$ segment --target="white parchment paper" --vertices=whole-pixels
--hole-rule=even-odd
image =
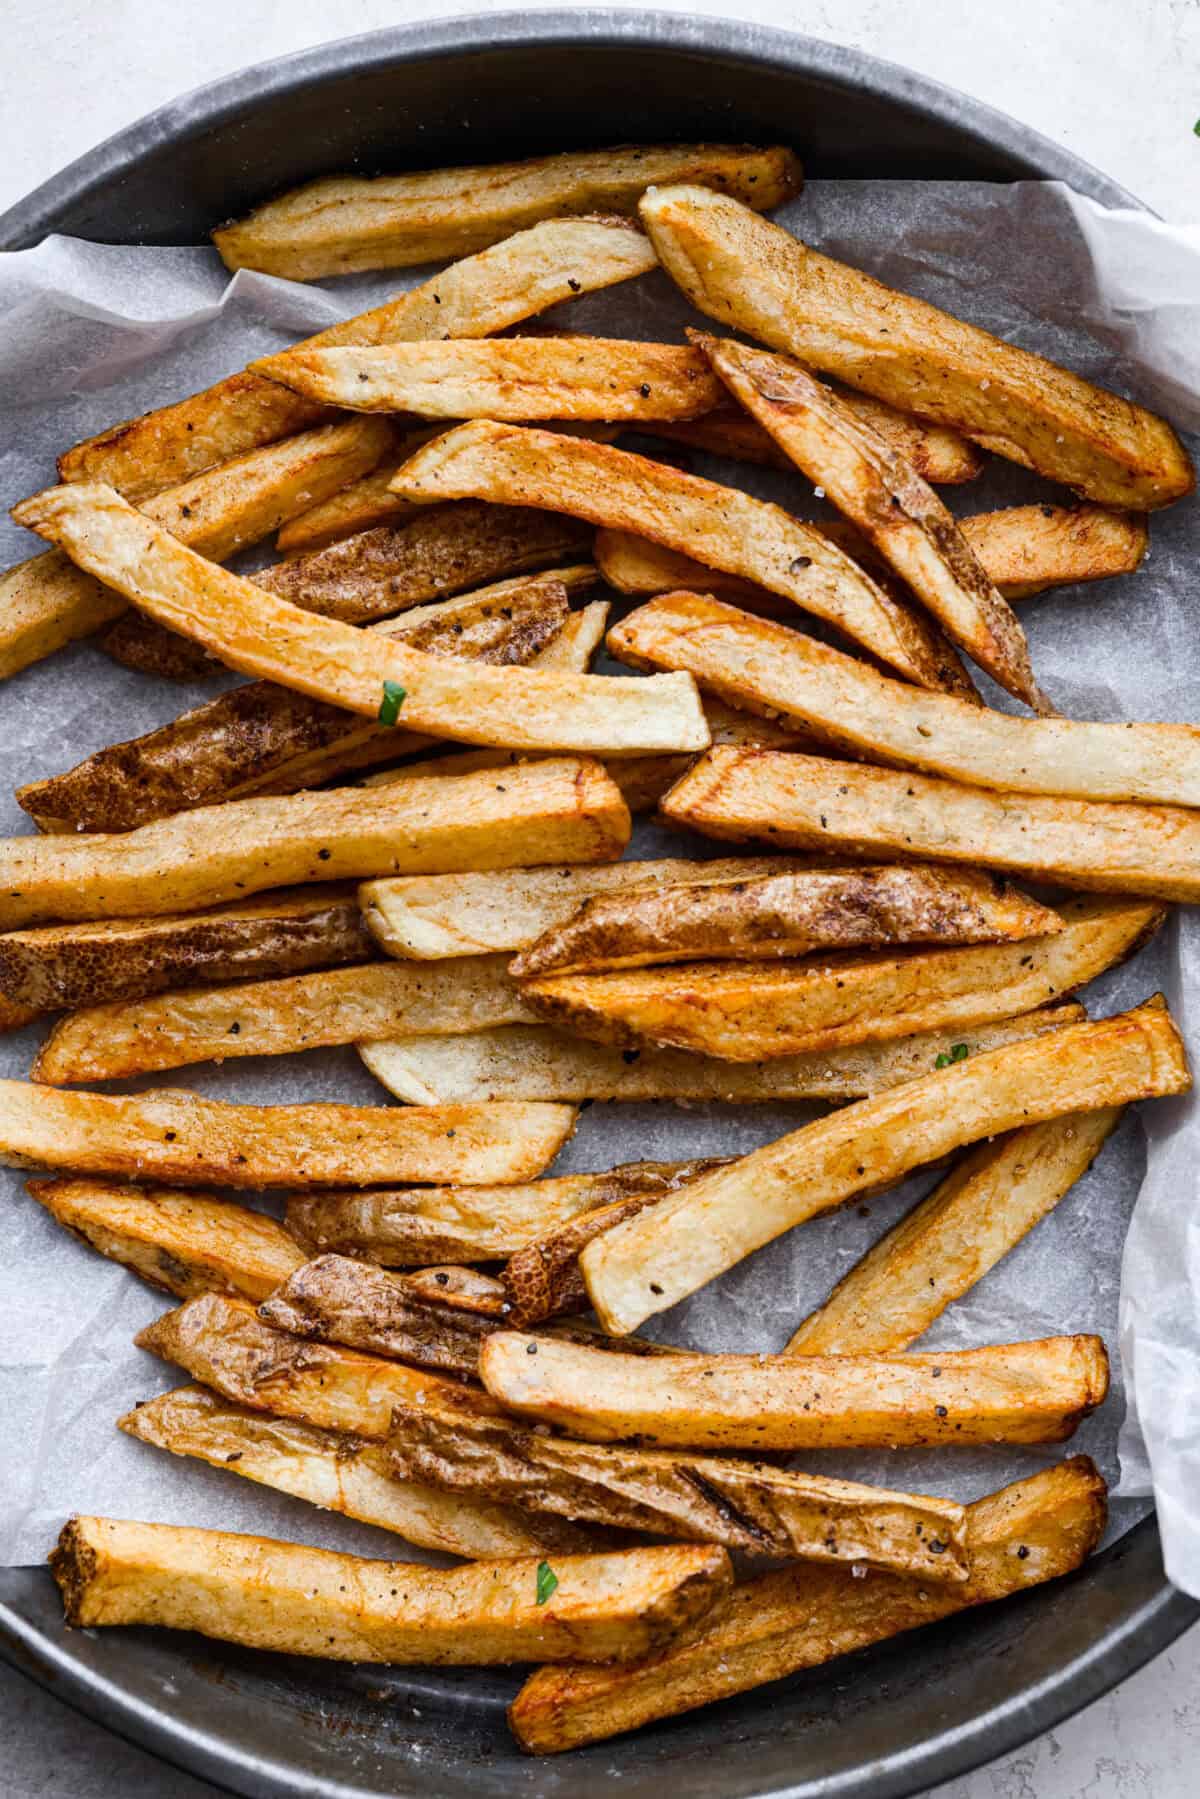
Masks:
[[[1200,1595],[1200,1226],[1194,1205],[1200,1122],[1192,1099],[1131,1112],[1092,1170],[1044,1223],[928,1334],[929,1347],[956,1347],[1065,1331],[1100,1330],[1114,1355],[1113,1394],[1074,1439],[1120,1484],[1111,1530],[1119,1534],[1158,1500],[1171,1578]],[[1178,426],[1200,430],[1200,229],[1178,230],[1133,213],[1105,213],[1052,184],[813,183],[782,219],[809,242],[1165,411]],[[167,1303],[129,1274],[68,1238],[24,1193],[20,1175],[0,1170],[4,1252],[0,1257],[0,1560],[13,1565],[41,1558],[70,1510],[259,1530],[317,1544],[396,1554],[395,1539],[127,1439],[112,1424],[132,1404],[177,1383],[179,1374],[131,1347],[132,1335]],[[0,259],[0,494],[10,501],[53,480],[55,451],[116,420],[190,392],[266,351],[384,298],[407,280],[372,276],[310,289],[243,272],[231,281],[208,250],[111,248],[59,239]],[[1200,649],[1193,620],[1200,512],[1191,500],[1154,519],[1150,559],[1134,577],[1035,599],[1023,607],[1040,679],[1063,711],[1078,718],[1200,721]],[[234,677],[185,689],[126,673],[83,643],[0,687],[0,830],[28,828],[10,790],[165,721]],[[661,1337],[722,1350],[776,1349],[847,1268],[934,1180],[928,1172],[891,1194],[810,1224],[775,1243],[654,1325]],[[558,1166],[561,1171],[607,1166],[620,1159],[744,1151],[804,1121],[812,1108],[592,1107]],[[387,1100],[349,1050],[197,1067],[150,1081],[243,1101]],[[826,1469],[970,1498],[1062,1453],[1001,1450],[813,1458]],[[1200,1027],[1200,936],[1193,916],[1183,914],[1130,964],[1098,981],[1086,996],[1095,1012],[1124,1008],[1164,985],[1191,1041]],[[552,322],[615,335],[673,338],[694,315],[661,275],[562,307]],[[1023,471],[994,462],[982,480],[948,494],[958,511],[1057,495]],[[803,480],[695,459],[698,470],[747,485],[810,517],[823,510]],[[0,1038],[0,1075],[25,1076],[42,1027]],[[6,564],[41,547],[3,520],[0,554]],[[633,853],[657,854],[666,841],[644,826]]]

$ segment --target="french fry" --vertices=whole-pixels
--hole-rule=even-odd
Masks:
[[[225,663],[376,719],[388,680],[406,690],[406,724],[413,729],[508,747],[540,749],[580,747],[614,755],[704,748],[709,735],[691,677],[665,677],[627,681],[522,669],[495,670],[409,649],[400,642],[313,615],[198,557],[151,523],[109,488],[79,484],[59,487],[20,505],[21,521],[51,536],[74,557],[136,600],[139,609],[220,655]]]
[[[1200,804],[1200,729],[1178,724],[1095,723],[1054,718],[1022,719],[889,679],[860,661],[799,632],[700,595],[677,593],[659,597],[620,622],[608,636],[611,653],[633,665],[686,670],[730,702],[779,713],[828,742],[875,760],[908,766],[1001,791],[1035,792],[1089,800],[1133,800],[1190,807]]]
[[[395,1532],[420,1547],[476,1559],[587,1550],[596,1534],[554,1516],[527,1514],[517,1507],[444,1491],[395,1477],[384,1446],[253,1411],[194,1386],[176,1389],[145,1403],[118,1420],[118,1427],[132,1437],[180,1456],[188,1456],[334,1512]]]
[[[0,993],[0,1034],[19,1029],[32,1022],[40,1015],[40,1008],[18,1004]]]
[[[1054,364],[813,250],[731,198],[684,185],[648,192],[638,210],[661,262],[689,299],[712,318],[893,405],[962,432],[984,447],[1104,504],[1141,510],[1164,506],[1192,491],[1195,471],[1177,436],[1162,419]]]
[[[404,1277],[405,1291],[428,1305],[451,1307],[457,1312],[467,1311],[484,1318],[500,1319],[504,1317],[506,1301],[503,1283],[494,1276],[474,1267],[462,1266],[427,1266],[413,1271]]]
[[[154,1286],[186,1299],[210,1291],[261,1301],[305,1262],[304,1252],[287,1231],[267,1215],[210,1195],[166,1188],[132,1186],[110,1181],[69,1179],[27,1181],[27,1190],[61,1225],[102,1254],[125,1265]]]
[[[951,639],[1006,690],[1040,713],[1054,711],[1036,683],[1024,632],[944,505],[904,455],[795,360],[698,333],[695,338],[725,385],[785,451],[794,464],[817,483],[939,621]]]
[[[715,838],[739,842],[765,838],[774,848],[880,857],[919,858],[991,868],[1013,875],[1093,890],[1129,893],[1187,903],[1200,899],[1200,817],[1195,810],[1156,804],[1122,804],[1028,793],[1000,793],[937,778],[802,755],[717,748],[696,763],[661,802],[664,817]]]
[[[0,994],[29,1009],[31,1017],[45,1011],[103,1001],[134,999],[179,985],[278,976],[370,960],[373,948],[351,885],[275,891],[268,897],[184,915],[51,926],[0,933]]]
[[[789,1559],[848,1561],[922,1574],[936,1583],[966,1580],[966,1511],[955,1503],[802,1474],[728,1457],[658,1451],[630,1446],[598,1446],[547,1436],[511,1420],[482,1418],[452,1426],[436,1416],[408,1420],[389,1442],[388,1455],[394,1472],[456,1493],[483,1496],[603,1525]]]
[[[769,963],[721,961],[590,974],[552,974],[520,983],[521,995],[533,1015],[581,1037],[622,1047],[666,1046],[743,1063],[837,1049],[925,1032],[953,1030],[1027,1012],[1071,992],[1135,952],[1161,925],[1166,908],[1147,902],[1082,897],[1064,906],[1062,931],[1044,937],[960,948],[836,954]],[[298,979],[350,982],[354,970]],[[71,1040],[72,1020],[60,1022],[51,1043]],[[142,1007],[157,1016],[163,1002],[148,1001]],[[90,1028],[93,1038],[105,1035],[99,1020]]]
[[[1057,1442],[1067,1438],[1108,1393],[1108,1360],[1099,1336],[1066,1336],[973,1349],[892,1356],[726,1355],[631,1360],[618,1352],[552,1337],[499,1331],[481,1347],[479,1369],[486,1391],[514,1412],[598,1443],[634,1437],[640,1444],[754,1451]]]
[[[589,1302],[578,1259],[583,1249],[598,1236],[655,1203],[671,1188],[635,1192],[577,1216],[509,1255],[502,1275],[507,1301],[508,1320],[514,1328],[527,1329],[562,1314],[587,1311]]]
[[[288,1232],[314,1254],[326,1251],[359,1256],[384,1265],[418,1265],[445,1261],[485,1261],[508,1256],[577,1218],[638,1193],[667,1191],[715,1165],[710,1160],[678,1163],[634,1162],[601,1173],[552,1177],[523,1185],[421,1188],[376,1192],[351,1191],[289,1197],[286,1216]]]
[[[321,1103],[280,1106],[229,1105],[180,1090],[160,1090],[133,1097],[66,1092],[13,1080],[0,1081],[0,1163],[17,1167],[61,1169],[82,1174],[248,1189],[409,1182],[491,1182],[531,1179],[548,1165],[574,1129],[574,1112],[563,1106],[388,1108]]]
[[[826,748],[811,735],[788,721],[766,719],[730,706],[713,695],[700,695],[713,744],[818,752]],[[692,765],[694,756],[653,757],[613,759],[608,768],[632,814],[651,810]]]
[[[423,959],[526,948],[549,929],[568,920],[582,902],[595,894],[655,889],[664,884],[695,885],[787,873],[801,866],[794,859],[782,858],[725,858],[704,862],[670,858],[629,861],[587,868],[567,866],[514,869],[506,873],[465,872],[448,878],[394,879],[365,882],[359,891],[365,921],[373,936],[390,955]]]
[[[959,1041],[967,1041],[970,1054],[1052,1030],[1083,1017],[1082,1007],[1070,1004],[949,1033],[938,1031],[831,1052],[819,1052],[744,1065],[672,1049],[623,1050],[587,1042],[547,1027],[506,1027],[448,1038],[412,1038],[359,1046],[366,1066],[395,1097],[416,1104],[525,1099],[771,1103],[788,1100],[857,1098],[924,1074]]]
[[[386,420],[359,419],[326,426],[229,461],[143,502],[147,517],[205,556],[221,560],[271,534],[291,514],[332,493],[379,462],[394,438]],[[13,567],[0,578],[0,679],[9,676],[110,623],[125,611],[125,599],[93,573],[84,572],[56,549]]]
[[[681,1545],[596,1555],[556,1557],[556,1588],[548,1599],[539,1599],[539,1561],[524,1557],[440,1570],[360,1557],[231,1532],[75,1516],[64,1527],[50,1561],[69,1623],[86,1628],[109,1624],[149,1623],[276,1651],[347,1661],[395,1664],[488,1664],[544,1658],[631,1660],[665,1646],[726,1597],[733,1579],[726,1551]]]
[[[486,335],[506,328],[580,292],[600,289],[650,270],[656,262],[648,241],[633,221],[615,216],[548,219],[440,272],[425,283],[303,341],[305,347]],[[176,483],[212,465],[296,432],[325,415],[326,409],[245,370],[195,395],[117,425],[71,448],[58,461],[62,481],[106,481],[135,501]]]
[[[534,336],[345,348],[296,349],[259,360],[252,369],[315,400],[360,412],[411,413],[427,419],[591,420],[633,422],[649,418],[688,419],[709,412],[723,394],[702,353],[688,346],[592,337]]]
[[[652,889],[596,893],[563,922],[551,926],[512,960],[511,971],[518,979],[609,970],[706,958],[773,959],[806,955],[817,950],[896,942],[967,943],[1038,937],[1061,930],[1059,915],[1008,885],[971,872],[957,874],[936,867],[916,865],[836,870],[813,868],[748,878],[737,876],[702,886],[673,885],[668,879]]]
[[[991,1602],[1074,1571],[1099,1544],[1106,1522],[1105,1485],[1091,1460],[1076,1456],[980,1500],[967,1508],[969,1578],[965,1584],[933,1586],[922,1579],[877,1571],[860,1580],[852,1567],[795,1566],[768,1573],[736,1587],[726,1610],[691,1640],[634,1668],[540,1668],[529,1677],[509,1711],[509,1724],[519,1745],[530,1753],[555,1754],[729,1697],[977,1605]]]
[[[626,451],[544,431],[478,420],[451,430],[419,450],[400,470],[393,486],[404,498],[429,500],[474,497],[507,504],[544,506],[604,525],[632,531],[778,593],[832,625],[908,679],[924,687],[960,686],[965,677],[948,645],[925,619],[878,585],[816,528],[803,524],[774,505]]]
[[[867,1252],[789,1339],[787,1353],[827,1355],[883,1354],[908,1348],[954,1300],[966,1293],[1058,1203],[1091,1164],[1121,1119],[1122,1107],[1073,1114],[1031,1127],[971,1151],[937,1187]]]
[[[521,228],[561,215],[600,211],[633,215],[643,193],[657,182],[685,179],[732,193],[766,210],[794,196],[803,184],[799,163],[787,149],[704,145],[634,146],[563,154],[524,161],[378,177],[328,177],[297,188],[213,232],[214,243],[229,269],[248,267],[302,281],[376,268],[404,267],[474,252]]]
[[[725,599],[731,604],[759,611],[767,609],[782,617],[790,615],[789,603],[756,583],[710,567],[685,554],[623,529],[606,527],[596,531],[593,548],[596,564],[605,582],[619,592],[637,596],[651,596],[678,590],[694,591]]]
[[[610,609],[609,601],[592,601],[568,616],[560,632],[535,658],[535,666],[544,669],[582,673],[587,672],[593,657],[603,641]]]
[[[913,1081],[845,1107],[693,1183],[593,1242],[582,1252],[581,1265],[590,1298],[606,1331],[620,1335],[700,1287],[785,1231],[869,1188],[877,1189],[969,1142],[1072,1113],[1188,1090],[1191,1080],[1182,1040],[1160,996],[1121,1015],[1079,1024],[955,1061]]]

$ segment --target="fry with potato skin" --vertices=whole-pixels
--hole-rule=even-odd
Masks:
[[[663,266],[693,303],[716,320],[895,406],[962,431],[982,446],[1104,504],[1144,510],[1169,504],[1192,490],[1195,478],[1189,457],[1171,427],[1150,412],[1054,364],[817,252],[732,199],[694,186],[660,187],[645,196],[638,211]]]
[[[869,1188],[879,1188],[969,1142],[1072,1112],[1186,1091],[1192,1082],[1183,1043],[1160,995],[1124,1014],[1079,1024],[958,1061],[829,1115],[704,1178],[594,1241],[582,1253],[581,1264],[590,1298],[607,1332],[620,1335],[700,1287],[776,1236]]]
[[[554,1753],[577,1747],[740,1693],[978,1604],[990,1602],[1075,1570],[1099,1544],[1106,1522],[1105,1485],[1090,1458],[1074,1456],[967,1507],[969,1577],[966,1585],[933,1587],[921,1580],[879,1572],[857,1580],[851,1567],[821,1568],[801,1565],[768,1573],[736,1587],[726,1611],[688,1642],[633,1668],[544,1667],[530,1676],[509,1710],[509,1724],[520,1747],[531,1753]]]
[[[1126,893],[1187,903],[1200,900],[1200,816],[1195,810],[1157,804],[1114,803],[1019,792],[1001,793],[944,779],[798,754],[716,748],[698,761],[661,802],[663,817],[714,838],[739,842],[763,839],[776,848],[871,857],[920,858],[994,869],[1006,874],[1095,891]]]
[[[1073,1114],[1024,1129],[996,1142],[981,1145],[958,1164],[944,1180],[868,1251],[788,1340],[786,1353],[831,1355],[887,1353],[905,1349],[925,1331],[948,1305],[965,1293],[1045,1216],[1090,1166],[1122,1117],[1122,1107]]]
[[[76,1516],[65,1526],[49,1559],[69,1623],[84,1627],[138,1623],[199,1631],[208,1636],[286,1653],[386,1664],[483,1664],[558,1657],[585,1660],[631,1660],[668,1644],[727,1596],[733,1576],[724,1550],[681,1546],[557,1558],[558,1587],[548,1600],[538,1603],[537,1559],[517,1558],[441,1570],[359,1557],[230,1532]]]
[[[636,1192],[583,1213],[509,1255],[502,1274],[511,1326],[524,1330],[560,1314],[587,1311],[589,1302],[578,1259],[584,1248],[597,1237],[659,1201],[665,1191],[675,1190],[674,1186]]]

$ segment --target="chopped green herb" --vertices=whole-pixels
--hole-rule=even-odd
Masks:
[[[386,726],[395,725],[402,704],[406,697],[406,689],[399,683],[386,679],[383,684],[383,696],[378,715],[378,722]]]
[[[538,1606],[544,1605],[552,1596],[559,1584],[558,1577],[547,1562],[543,1561],[538,1564],[536,1576],[536,1602]]]
[[[953,1046],[949,1052],[940,1053],[935,1060],[935,1068],[940,1069],[967,1059],[969,1055],[969,1046],[963,1042]]]
[[[1193,128],[1194,134],[1200,137],[1200,119],[1198,119]]]

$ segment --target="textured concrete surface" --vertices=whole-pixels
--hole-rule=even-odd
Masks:
[[[1009,0],[1003,7],[969,0],[922,0],[908,7],[881,0],[656,0],[661,9],[744,17],[861,47],[934,76],[1024,120],[1099,165],[1170,219],[1194,221],[1200,212],[1200,140],[1192,131],[1200,111],[1200,0]],[[322,42],[334,35],[460,11],[502,11],[505,4],[453,7],[448,0],[358,0],[352,9],[331,8],[325,0],[209,0],[185,10],[156,0],[60,0],[50,13],[39,0],[5,0],[5,66],[9,70],[4,158],[0,163],[0,206],[5,206],[107,135],[176,94],[244,65]],[[927,1799],[1193,1799],[1200,1785],[1200,1628],[1104,1700],[1020,1752],[939,1789]],[[174,1772],[80,1718],[18,1677],[0,1668],[0,1794],[9,1799],[196,1799],[216,1790]]]

